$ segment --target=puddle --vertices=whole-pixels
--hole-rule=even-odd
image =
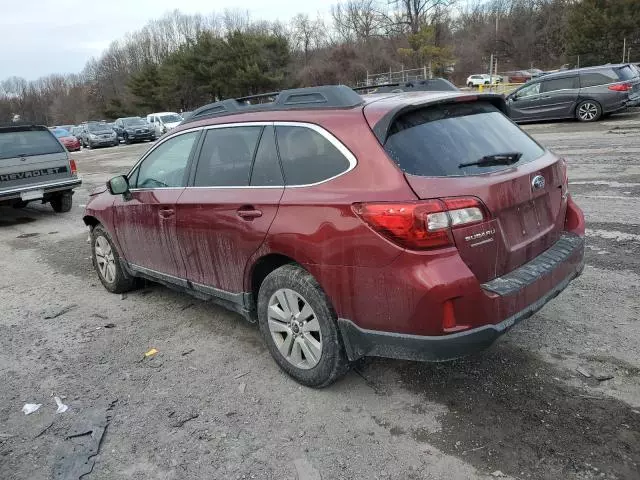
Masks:
[[[419,442],[427,442],[472,464],[482,471],[501,471],[519,478],[578,480],[589,478],[640,479],[640,413],[624,403],[607,397],[599,397],[568,385],[562,380],[573,374],[556,369],[524,351],[503,345],[497,345],[479,355],[448,363],[393,362],[394,369],[399,373],[403,387],[422,396],[426,401],[444,404],[449,411],[441,419],[442,431],[435,433],[414,430],[406,433]],[[367,376],[375,376],[376,363],[387,360],[373,360],[367,370]]]

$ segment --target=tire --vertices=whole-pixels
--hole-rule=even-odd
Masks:
[[[131,276],[126,273],[121,264],[119,255],[106,229],[102,225],[98,225],[91,230],[91,256],[93,265],[103,286],[111,293],[124,293],[133,290],[136,285],[136,278]]]
[[[60,213],[65,213],[70,211],[72,207],[72,192],[64,192],[57,195],[50,200],[51,206],[55,212]]]
[[[466,85],[470,88],[474,88],[472,87],[474,86],[472,82],[470,82]]]
[[[600,119],[602,115],[602,108],[599,103],[593,100],[584,100],[577,105],[576,110],[576,117],[579,121],[584,122],[591,122],[596,121]]]
[[[29,202],[23,201],[19,201],[12,204],[13,208],[17,209],[21,209],[26,208]]]
[[[318,388],[328,386],[349,371],[349,364],[338,328],[336,314],[328,298],[314,277],[298,265],[290,264],[276,269],[267,276],[260,287],[258,298],[258,319],[261,332],[271,354],[280,368],[302,385]],[[306,318],[300,317],[306,313]]]
[[[131,143],[127,134],[126,133],[123,135],[124,143],[128,145]]]

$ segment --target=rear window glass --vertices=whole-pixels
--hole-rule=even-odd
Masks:
[[[581,73],[580,78],[581,87],[588,87],[608,84],[618,82],[619,80],[618,76],[612,69],[608,68],[592,72],[585,73]]]
[[[282,164],[286,185],[309,185],[330,179],[348,170],[351,165],[346,157],[324,136],[310,128],[299,126],[276,126],[278,148]]]
[[[479,161],[484,156],[517,152],[521,154],[518,164],[529,162],[539,157],[545,152],[540,146],[491,104],[483,102],[440,105],[411,112],[400,117],[392,126],[384,148],[388,154],[404,172],[412,175],[436,177],[462,176],[483,174],[511,168],[507,165],[481,166],[475,165],[462,167],[458,165]]]
[[[624,66],[618,69],[617,70],[618,76],[619,76],[621,80],[630,80],[636,77],[637,75],[636,71],[629,66]]]
[[[31,156],[65,152],[64,148],[57,140],[51,132],[47,130],[0,130],[0,159],[4,159],[21,156]]]

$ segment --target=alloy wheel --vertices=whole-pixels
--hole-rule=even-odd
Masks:
[[[95,238],[94,249],[98,269],[100,274],[106,282],[113,283],[116,278],[116,269],[115,260],[112,248],[107,239],[103,236],[99,236]]]
[[[598,112],[598,108],[594,103],[586,102],[579,106],[578,114],[581,120],[587,121],[591,121],[597,116]]]
[[[322,355],[322,336],[318,319],[314,311],[306,299],[301,295],[293,290],[287,288],[283,288],[276,291],[269,300],[268,313],[268,324],[270,333],[277,348],[284,358],[295,367],[306,370],[313,368],[318,364]]]

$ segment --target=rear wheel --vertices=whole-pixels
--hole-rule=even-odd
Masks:
[[[588,122],[597,121],[602,115],[602,109],[599,103],[595,101],[591,100],[586,100],[581,102],[580,102],[576,108],[576,116],[578,120],[584,122]]]
[[[470,82],[466,85],[470,88],[473,88],[474,84],[471,82]]]
[[[275,270],[266,277],[260,288],[258,298],[258,316],[260,329],[270,352],[280,368],[301,384],[312,387],[323,387],[332,383],[348,371],[349,363],[338,331],[336,314],[328,298],[315,279],[309,272],[296,265],[285,265]]]
[[[136,282],[135,278],[128,275],[122,267],[118,253],[108,233],[102,225],[98,225],[92,229],[91,234],[92,263],[104,287],[109,291],[113,293],[123,293],[134,289]]]
[[[72,207],[72,192],[64,192],[57,195],[50,200],[50,204],[55,212],[62,213],[69,212]]]

